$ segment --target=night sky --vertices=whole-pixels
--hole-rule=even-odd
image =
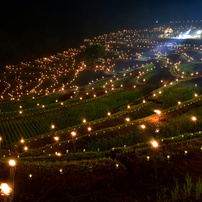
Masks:
[[[88,38],[102,34],[125,29],[132,29],[146,27],[150,25],[154,25],[157,19],[161,23],[165,23],[171,20],[188,20],[196,19],[201,20],[202,16],[201,12],[202,4],[202,0],[161,0],[141,0],[137,1],[133,0],[128,0],[122,1],[116,0],[107,0],[97,1],[93,0],[51,1],[20,1],[20,0],[13,3],[9,1],[5,1],[0,12],[0,24],[1,28],[0,37],[0,66],[7,64],[12,64],[21,61],[48,55],[65,50],[71,47],[75,47],[82,42],[84,38]]]

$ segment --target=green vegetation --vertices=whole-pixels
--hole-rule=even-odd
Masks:
[[[84,52],[80,53],[77,57],[77,62],[81,60],[82,59],[83,59],[87,62],[91,64],[93,63],[93,65],[98,58],[102,58],[107,55],[107,50],[106,52],[105,47],[100,44],[97,45],[93,45],[87,48],[86,49]]]
[[[182,45],[177,42],[173,43],[151,37],[140,41],[139,32],[125,31],[97,37],[92,40],[85,40],[85,45],[45,58],[6,67],[4,72],[0,73],[0,109],[1,107],[0,122],[1,149],[2,157],[0,161],[1,181],[9,180],[9,172],[7,162],[11,157],[17,159],[15,193],[18,201],[24,198],[28,201],[96,201],[167,201],[201,201],[202,186],[201,181],[202,121],[202,86],[200,48],[192,44]],[[157,146],[151,144],[154,139]]]

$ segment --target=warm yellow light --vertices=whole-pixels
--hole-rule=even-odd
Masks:
[[[197,97],[198,97],[198,94],[195,93],[194,96]]]
[[[72,136],[76,136],[76,132],[74,131],[72,131],[71,134]]]
[[[86,123],[86,119],[83,119],[83,123]]]
[[[55,136],[54,139],[55,141],[59,141],[59,137],[57,136]]]
[[[2,182],[0,187],[1,193],[1,195],[9,195],[10,194],[12,190],[8,185],[9,184],[3,183]]]
[[[21,139],[20,142],[23,143],[24,143],[24,139]]]
[[[141,125],[141,128],[144,129],[147,127],[145,125]]]
[[[112,114],[109,112],[106,114],[109,116]]]
[[[178,101],[178,105],[181,105],[181,103],[182,102]]]
[[[145,99],[144,101],[143,99],[143,103],[146,103]]]
[[[22,114],[22,111],[19,111],[19,114]]]
[[[8,162],[11,167],[14,167],[16,165],[16,161],[11,159],[12,160],[8,160],[10,161]]]
[[[192,121],[196,121],[198,119],[194,116],[190,119],[192,119]]]
[[[25,145],[24,150],[27,151],[28,149],[27,145],[26,147]]]
[[[55,125],[51,125],[51,129],[55,129]]]
[[[152,145],[155,149],[156,148],[158,147],[158,143],[156,141],[152,141]]]
[[[0,137],[0,141],[2,141],[2,137]]]
[[[130,105],[127,105],[127,108],[130,109]]]
[[[161,114],[161,111],[159,110],[155,110],[153,111],[159,115]]]
[[[128,122],[130,121],[130,118],[128,118],[124,119]]]
[[[92,129],[91,127],[88,127],[88,128],[89,133]]]

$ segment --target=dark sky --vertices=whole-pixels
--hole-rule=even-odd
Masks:
[[[141,27],[146,27],[155,24],[156,19],[161,23],[168,22],[172,20],[202,19],[202,11],[201,13],[202,4],[202,0],[137,0],[127,0],[123,1],[117,0],[102,0],[98,1],[89,0],[43,1],[33,1],[29,0],[23,1],[20,0],[13,3],[9,1],[4,1],[5,4],[2,5],[0,9],[0,23],[1,29],[0,36],[1,48],[0,46],[1,61],[15,61],[25,58],[26,54],[37,58],[40,55],[48,54],[67,49],[68,46],[74,46],[86,37],[90,37],[109,32],[125,29],[133,29]]]

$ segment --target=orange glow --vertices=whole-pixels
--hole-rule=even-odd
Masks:
[[[72,136],[76,136],[76,132],[74,131],[72,131],[71,134]]]
[[[155,110],[153,111],[159,115],[161,114],[161,111],[159,110]]]
[[[55,141],[59,141],[59,137],[57,136],[55,136],[54,139]]]
[[[159,147],[158,146],[158,142],[154,141],[152,141],[152,146],[155,148]]]
[[[16,165],[16,161],[12,159],[10,160],[8,161],[10,162],[8,162],[11,167],[14,167]]]
[[[7,183],[1,183],[0,189],[1,191],[1,195],[9,195],[10,194],[12,190],[8,185]]]
[[[141,125],[141,128],[144,129],[147,127],[145,125]]]

